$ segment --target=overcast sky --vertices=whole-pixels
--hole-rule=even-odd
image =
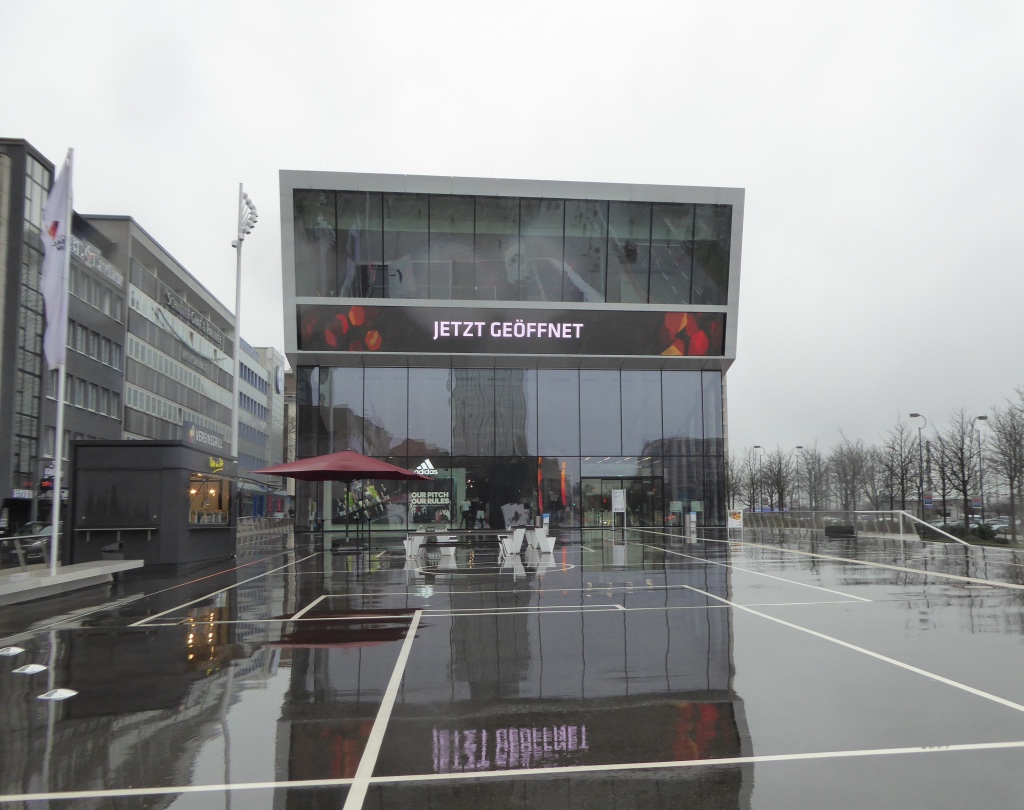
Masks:
[[[835,445],[840,431],[872,443],[913,410],[942,425],[956,408],[984,414],[1024,383],[1020,360],[1024,282],[1024,3],[932,0],[871,2],[520,2],[508,4],[437,2],[61,2],[0,0],[0,136],[25,138],[55,162],[75,148],[74,208],[81,213],[130,215],[229,307],[234,309],[234,234],[239,181],[259,206],[260,224],[245,243],[241,334],[252,344],[282,347],[278,170],[303,169],[742,187],[746,192],[737,361],[727,376],[732,452],[750,446]]]

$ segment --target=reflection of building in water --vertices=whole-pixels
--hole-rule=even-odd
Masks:
[[[454,615],[433,614],[423,619],[375,770],[376,775],[440,774],[642,762],[664,762],[736,757],[748,752],[742,699],[733,691],[730,611],[699,591],[729,598],[727,567],[665,564],[664,555],[641,546],[594,543],[586,566],[538,576],[528,564],[526,578],[489,577],[480,551],[474,552],[481,576],[428,574],[420,587],[433,589],[432,605],[449,607]],[[280,738],[289,740],[279,762],[290,780],[353,775],[394,664],[394,646],[364,646],[294,650],[291,692],[281,722]],[[571,792],[573,805],[624,808],[749,807],[749,766],[695,770],[679,769],[622,780],[621,774],[515,778],[514,793],[522,806],[554,806]],[[471,808],[501,806],[512,787],[503,779],[484,782],[371,788],[380,807],[437,806]],[[368,581],[374,603],[380,581]]]

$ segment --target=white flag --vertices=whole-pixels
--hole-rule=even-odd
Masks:
[[[43,348],[47,366],[51,369],[65,363],[68,314],[68,239],[70,229],[68,219],[71,209],[71,150],[68,157],[56,178],[43,211],[41,238],[44,250],[40,280],[40,288],[45,304],[46,323],[43,342]]]

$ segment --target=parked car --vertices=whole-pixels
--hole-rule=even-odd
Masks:
[[[17,546],[19,542],[26,563],[33,562],[41,562],[45,560],[44,546],[48,555],[52,536],[52,524],[48,522],[31,521],[18,528],[9,538],[0,541],[0,562],[7,564],[19,564]],[[26,538],[20,540],[14,538]]]

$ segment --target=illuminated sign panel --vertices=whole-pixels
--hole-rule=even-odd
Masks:
[[[299,351],[467,354],[681,356],[715,357],[724,355],[724,312],[516,309],[508,308],[482,309],[439,307],[336,306],[318,304],[298,306]]]

